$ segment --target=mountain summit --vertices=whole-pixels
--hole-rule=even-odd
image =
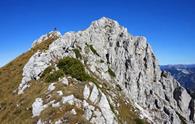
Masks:
[[[107,124],[126,123],[130,124],[137,123],[151,123],[160,124],[165,123],[169,124],[190,123],[194,123],[194,101],[182,86],[168,73],[161,71],[157,60],[146,38],[142,36],[134,36],[128,33],[127,29],[119,25],[119,23],[109,18],[104,17],[94,22],[85,30],[77,32],[68,32],[63,35],[55,31],[41,37],[33,43],[32,49],[4,67],[0,71],[0,87],[9,87],[7,91],[1,88],[0,92],[2,111],[0,115],[1,122],[12,122],[11,118],[17,117],[13,122],[44,123],[53,123],[57,124],[68,123],[86,123]],[[10,75],[15,78],[2,79],[6,75]],[[6,82],[10,83],[11,87],[7,85]],[[9,113],[12,108],[13,112]],[[14,70],[14,67],[19,68]],[[14,101],[16,103],[10,103]]]

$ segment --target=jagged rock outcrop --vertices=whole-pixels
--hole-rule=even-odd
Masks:
[[[98,123],[113,124],[117,123],[116,118],[110,107],[109,103],[105,95],[105,94],[98,90],[96,86],[94,84],[90,83],[90,84],[92,88],[91,94],[90,91],[89,86],[85,85],[85,88],[83,92],[84,98],[85,98],[84,103],[85,115],[87,119],[88,120],[92,123]],[[96,106],[96,110],[95,107],[92,105],[88,105],[90,104],[85,101],[87,100],[91,102]]]
[[[85,64],[87,70],[95,75],[100,79],[110,83],[110,85],[118,85],[125,94],[128,99],[140,110],[143,116],[147,118],[150,123],[170,123],[177,124],[186,122],[187,123],[194,123],[194,103],[191,97],[186,91],[172,76],[165,72],[162,72],[159,67],[158,62],[146,38],[142,36],[133,36],[128,33],[127,29],[119,25],[116,21],[104,17],[94,22],[84,31],[66,33],[50,45],[48,50],[44,51],[39,51],[34,55],[31,58],[25,66],[23,70],[23,79],[18,89],[20,94],[23,93],[26,88],[30,86],[29,81],[39,79],[44,70],[51,64],[66,56],[77,57],[73,49],[78,49],[82,57],[81,61]],[[84,99],[88,98],[92,103],[96,104],[103,109],[101,113],[98,111],[93,112],[99,119],[91,119],[91,123],[114,123],[114,115],[109,111],[109,106],[105,106],[106,100],[105,96],[97,87],[93,87],[91,95],[89,96],[91,90],[86,86],[84,89]],[[89,112],[94,109],[86,103],[86,118],[90,119],[92,112]],[[101,119],[101,114],[107,114]],[[97,96],[101,93],[101,100]]]
[[[34,47],[39,44],[48,39],[57,37],[61,37],[61,33],[57,31],[52,31],[48,33],[44,35],[43,35],[39,38],[37,40],[33,41],[32,47]]]

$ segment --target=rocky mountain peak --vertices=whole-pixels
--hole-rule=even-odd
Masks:
[[[119,23],[116,21],[106,17],[103,17],[99,19],[92,22],[90,26],[91,27],[105,28],[105,26],[116,27],[120,27]]]
[[[119,123],[119,119],[117,119],[117,115],[118,111],[112,111],[110,107],[117,108],[118,103],[113,103],[116,101],[111,98],[115,98],[116,94],[124,94],[124,98],[136,108],[142,118],[146,118],[149,123],[171,123],[175,124],[182,123],[194,123],[194,101],[186,91],[185,88],[181,87],[177,81],[169,74],[161,71],[157,60],[146,38],[142,36],[134,36],[129,34],[126,28],[120,26],[118,22],[105,17],[93,22],[86,30],[77,32],[68,32],[61,36],[59,32],[54,32],[37,40],[34,44],[40,43],[43,39],[55,36],[60,37],[50,45],[48,50],[38,51],[33,55],[23,68],[23,77],[18,89],[18,94],[24,94],[33,83],[32,80],[36,81],[41,80],[43,74],[47,68],[53,66],[55,71],[60,69],[57,65],[58,62],[65,57],[75,58],[83,64],[87,74],[91,75],[102,83],[94,85],[85,85],[84,92],[84,101],[76,99],[72,96],[64,96],[65,101],[70,101],[79,106],[84,106],[84,116],[92,123],[104,123],[108,124],[115,123]],[[41,98],[38,98],[33,105],[34,107],[38,104],[38,108],[44,109]],[[111,87],[120,89],[120,91],[113,91],[110,89],[106,89],[102,88],[105,84]],[[51,101],[44,105],[47,106],[53,104]],[[95,110],[94,106],[99,106],[99,109]],[[32,108],[36,112],[36,107]],[[93,118],[92,115],[96,115],[97,116]],[[91,95],[88,100],[89,93]],[[64,76],[67,78],[68,74]],[[57,84],[58,81],[54,82]]]

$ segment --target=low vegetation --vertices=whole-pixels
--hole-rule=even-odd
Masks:
[[[53,69],[54,71],[54,67],[52,66],[48,66],[50,67],[47,67],[44,71],[41,76],[41,78],[44,77],[52,72]]]
[[[72,50],[75,52],[76,58],[81,59],[82,59],[82,57],[80,53],[79,49],[76,48]]]
[[[104,59],[103,61],[101,58],[100,63],[104,63]]]
[[[109,68],[108,67],[108,72],[110,76],[115,77],[116,77],[115,73]]]
[[[93,46],[94,45],[90,45],[86,43],[86,44],[95,55],[100,56],[97,52]]]
[[[58,81],[59,78],[64,76],[64,72],[62,70],[59,70],[55,71],[51,73],[50,73],[47,75],[46,76],[45,81],[49,83],[53,82]]]
[[[136,118],[135,120],[136,124],[145,124],[144,120],[140,119],[141,118]]]
[[[81,81],[86,81],[90,79],[90,77],[85,71],[84,65],[77,59],[70,57],[66,57],[62,59],[61,59],[58,64],[59,65],[57,65],[59,69],[63,70],[63,72],[67,75],[73,76],[72,77],[77,79]]]

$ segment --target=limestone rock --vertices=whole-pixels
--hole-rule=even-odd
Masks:
[[[55,88],[54,84],[55,86],[55,83],[51,83],[48,87],[48,91],[50,92],[54,90]]]
[[[74,115],[78,114],[77,113],[74,108],[73,110],[72,108],[71,113]]]
[[[63,94],[63,92],[61,91],[57,91],[57,94],[60,96],[64,95]]]
[[[39,51],[33,55],[28,62],[24,67],[23,70],[23,77],[21,82],[18,88],[18,94],[22,94],[25,89],[30,86],[29,83],[29,81],[34,80],[38,80],[45,69],[49,66],[52,59],[50,55],[46,53],[43,53]]]
[[[70,96],[66,96],[62,97],[62,100],[63,104],[69,103],[69,104],[73,105],[74,103],[74,99],[75,99],[74,95],[68,95]]]
[[[56,124],[60,124],[64,123],[60,120],[59,120],[54,123]]]
[[[65,77],[60,80],[64,85],[68,85],[68,79]]]
[[[53,107],[55,108],[60,107],[60,102],[56,102],[58,103],[53,103],[52,106]]]
[[[88,99],[88,98],[90,94],[90,88],[86,85],[85,85],[83,93],[84,99]]]
[[[57,31],[52,31],[47,34],[43,35],[39,38],[33,42],[32,47],[34,47],[38,44],[42,43],[42,42],[47,40],[48,39],[49,39],[57,37],[61,37],[61,33]]]
[[[35,102],[32,104],[32,109],[33,117],[38,116],[40,115],[41,111],[43,111],[44,110],[43,105],[43,100],[40,98],[36,98]]]
[[[93,86],[93,88],[91,92],[91,94],[89,98],[90,101],[95,104],[99,101],[99,95],[100,95],[98,90],[96,86]]]
[[[187,123],[194,123],[194,103],[191,97],[186,91],[170,74],[161,71],[157,60],[146,38],[142,36],[134,36],[128,33],[127,29],[119,25],[119,23],[113,20],[104,17],[94,22],[93,21],[90,27],[83,31],[66,33],[50,45],[47,51],[38,52],[30,58],[29,62],[25,66],[23,70],[23,78],[19,87],[19,94],[24,92],[24,90],[30,86],[29,81],[32,80],[38,80],[43,71],[52,63],[54,63],[58,60],[66,56],[77,57],[72,49],[78,48],[83,58],[82,62],[87,66],[88,71],[93,73],[100,79],[110,83],[112,85],[118,85],[127,98],[141,111],[143,116],[152,122],[157,124],[168,123],[178,124],[184,121]],[[115,116],[111,110],[106,97],[107,96],[94,85],[89,96],[89,88],[86,87],[83,94],[86,100],[90,100],[94,104],[100,107],[101,109],[94,112],[87,106],[86,109],[86,118],[90,119],[92,122],[115,123]],[[74,96],[63,97],[65,104],[68,100],[71,104],[74,100]],[[96,118],[91,118],[91,113],[96,114]],[[109,70],[110,68],[115,76],[110,75]]]
[[[43,124],[40,118],[37,123],[38,124]]]
[[[32,105],[32,111],[33,117],[38,116],[39,116],[42,111],[47,108],[47,107],[55,102],[55,100],[53,100],[47,103],[48,104],[43,104],[43,102],[42,98],[36,98],[33,104]]]
[[[91,123],[98,124],[98,123],[105,124],[112,124],[117,123],[116,117],[115,116],[110,107],[110,105],[107,98],[106,97],[104,93],[97,89],[97,88],[93,83],[92,85],[93,89],[89,92],[92,92],[89,94],[91,94],[89,98],[90,99],[85,99],[83,102],[83,104],[85,112],[86,119],[90,121]],[[94,104],[96,107],[97,105],[99,109],[94,109],[96,108],[92,106],[94,105],[88,105],[90,104],[85,101],[88,100]],[[84,90],[83,94],[85,95],[86,94],[86,90]],[[85,85],[85,88],[87,87],[89,87]],[[91,116],[94,115],[93,117]]]

